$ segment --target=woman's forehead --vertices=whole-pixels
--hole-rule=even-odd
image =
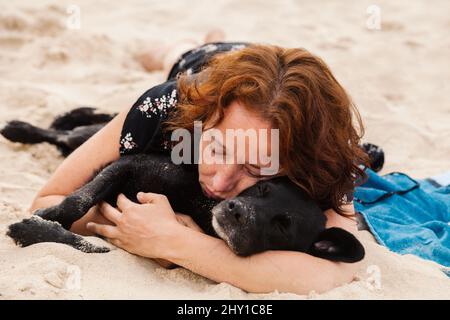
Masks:
[[[208,136],[208,140],[212,139],[218,143],[218,147],[223,148],[227,153],[232,152],[244,153],[244,158],[254,158],[250,155],[255,155],[257,160],[250,162],[264,168],[269,163],[260,163],[260,154],[270,157],[272,156],[272,150],[278,151],[278,149],[274,144],[279,144],[279,134],[272,132],[277,130],[272,128],[268,120],[263,119],[254,111],[250,110],[236,100],[229,105],[224,111],[224,116],[223,120],[212,128],[207,128],[204,133],[204,137]]]
[[[251,129],[272,129],[271,123],[267,120],[262,118],[260,114],[256,111],[251,110],[240,102],[239,100],[235,100],[230,103],[228,107],[224,109],[224,116],[222,120],[215,128],[223,130],[228,129],[244,129],[242,130]]]

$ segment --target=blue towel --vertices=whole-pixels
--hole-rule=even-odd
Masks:
[[[355,189],[355,209],[363,215],[372,233],[379,243],[400,254],[413,254],[426,259],[434,261],[446,267],[450,267],[450,185],[447,180],[445,186],[441,186],[434,180],[425,179],[416,181],[403,173],[392,173],[382,176],[369,169],[365,169],[369,179],[362,185]]]

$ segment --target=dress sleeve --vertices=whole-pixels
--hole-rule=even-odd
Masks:
[[[155,86],[145,92],[133,105],[126,117],[122,129],[120,139],[120,147],[119,151],[121,156],[130,154],[160,152],[168,148],[163,144],[162,133],[162,122],[166,119],[169,112],[176,107],[177,101],[177,93],[176,80],[171,80]]]

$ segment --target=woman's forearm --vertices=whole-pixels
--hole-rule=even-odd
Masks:
[[[239,257],[232,252],[223,240],[200,233],[186,227],[184,230],[177,233],[168,244],[167,256],[163,258],[217,282],[226,282],[249,292],[265,293],[274,291],[306,294],[312,290],[322,292],[352,280],[356,265],[336,263],[314,257],[303,253],[291,251],[268,251],[248,257]]]

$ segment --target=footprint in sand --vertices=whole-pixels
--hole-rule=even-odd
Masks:
[[[402,23],[394,21],[382,21],[381,26],[381,30],[384,31],[401,31],[405,29],[404,25]]]
[[[412,40],[408,40],[404,41],[404,44],[408,47],[414,49],[418,48],[423,47],[423,44],[419,42]]]
[[[65,24],[66,14],[55,8],[51,9],[45,7],[39,10],[33,9],[7,9],[0,12],[0,47],[3,50],[10,50],[15,52],[20,49],[25,45],[40,39],[43,36],[54,36],[66,30]],[[66,60],[66,56],[60,52],[54,53],[50,54],[57,60]]]
[[[67,265],[60,269],[51,271],[43,275],[43,277],[47,283],[58,289],[80,289],[81,285],[81,270],[78,266],[74,265]]]
[[[20,48],[29,41],[31,40],[30,38],[21,34],[13,33],[9,34],[5,33],[0,35],[0,47],[3,49],[13,50],[15,51]]]
[[[384,98],[389,101],[394,102],[399,102],[404,100],[404,96],[402,94],[396,93],[387,93],[383,94]]]
[[[53,6],[49,6],[38,9],[6,9],[0,13],[0,30],[11,32],[30,33],[36,35],[42,35],[51,36],[57,34],[66,30],[65,22],[67,18],[67,14],[60,8]]]
[[[22,281],[17,284],[17,289],[22,292],[27,292],[33,294],[46,288],[50,288],[57,291],[62,290],[80,290],[82,273],[80,267],[71,264],[52,255],[48,255],[31,262],[21,268],[20,272],[27,272],[26,277],[23,273]],[[33,270],[30,272],[25,270]]]
[[[11,31],[23,31],[27,29],[32,23],[31,18],[22,12],[18,11],[8,11],[0,13],[0,28],[4,30]]]
[[[322,49],[329,49],[348,50],[355,43],[353,39],[349,37],[340,37],[334,41],[324,42],[318,43],[318,47]]]

